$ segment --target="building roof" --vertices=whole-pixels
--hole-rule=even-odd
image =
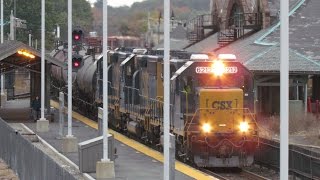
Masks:
[[[13,56],[17,55],[17,51],[21,50],[25,50],[36,56],[35,60],[31,62],[29,60],[27,61],[17,61],[11,62],[1,63],[1,69],[5,69],[5,71],[9,71],[9,70],[14,68],[15,67],[20,67],[32,64],[38,63],[39,60],[40,62],[41,53],[33,48],[21,42],[17,41],[6,41],[2,44],[0,44],[0,62],[11,56]],[[66,67],[66,65],[62,62],[49,55],[47,55],[46,54],[45,59],[51,63],[61,67]],[[4,64],[10,64],[9,66],[7,65],[7,66]]]
[[[319,59],[320,53],[319,41],[320,35],[320,12],[316,11],[320,8],[320,0],[300,0],[293,6],[292,6],[290,22],[290,52],[289,50],[290,62],[289,69],[291,73],[297,73],[320,74],[320,63]],[[214,51],[218,54],[225,53],[234,53],[239,61],[246,65],[249,70],[256,72],[280,72],[280,61],[279,32],[280,22],[267,29],[262,30],[244,39],[241,39],[225,47]]]

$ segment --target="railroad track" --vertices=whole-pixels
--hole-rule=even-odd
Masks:
[[[202,171],[212,176],[221,180],[272,180],[268,178],[267,178],[249,171],[241,169],[230,169],[230,172],[218,172],[207,169],[199,169]]]

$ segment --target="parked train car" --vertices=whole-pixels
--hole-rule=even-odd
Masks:
[[[194,162],[197,166],[214,167],[237,167],[250,165],[253,161],[253,155],[259,140],[256,122],[252,113],[253,107],[253,92],[252,77],[249,71],[240,63],[228,56],[220,56],[219,60],[211,60],[206,56],[192,56],[182,52],[171,53],[176,56],[170,60],[171,94],[170,116],[171,132],[176,135],[177,153],[181,158]],[[108,88],[109,121],[110,125],[118,130],[136,137],[153,146],[158,146],[162,144],[163,127],[163,55],[142,55],[119,52],[109,52],[108,63],[108,70],[104,72],[102,68],[103,57],[100,55],[95,57],[89,56],[85,59],[84,66],[75,74],[74,87],[74,104],[79,111],[95,119],[97,115],[97,107],[102,106],[103,72],[108,74]],[[57,86],[63,82],[62,77],[57,75],[53,83]],[[61,59],[66,59],[63,52],[55,52],[54,56]],[[62,90],[61,86],[56,91]]]

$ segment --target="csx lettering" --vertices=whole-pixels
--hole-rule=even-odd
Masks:
[[[212,108],[218,109],[220,110],[231,109],[232,107],[232,101],[213,101],[212,104]]]

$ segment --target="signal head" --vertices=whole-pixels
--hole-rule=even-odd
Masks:
[[[75,29],[75,31],[74,29],[72,33],[73,41],[77,42],[80,42],[82,39],[83,35],[83,31],[79,29]]]
[[[83,63],[83,56],[82,56],[75,54],[74,56],[73,54],[72,61],[72,67],[73,71],[77,71],[82,67]]]

